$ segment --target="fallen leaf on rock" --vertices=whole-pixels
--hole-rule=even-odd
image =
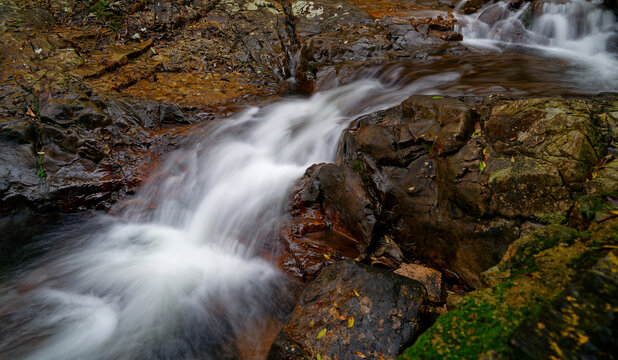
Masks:
[[[486,167],[486,163],[482,160],[480,160],[479,163],[479,168],[482,173],[484,171]]]
[[[355,355],[361,358],[366,358],[366,354],[365,356],[362,352],[357,351],[353,353],[355,354]]]
[[[318,334],[316,338],[316,340],[318,340],[324,336],[325,336],[325,335],[327,331],[327,329],[325,328],[321,330]]]
[[[26,114],[32,117],[36,117],[36,115],[29,106],[28,108],[27,106],[27,109]]]
[[[322,357],[320,353],[319,353],[317,354],[316,355],[316,359],[318,360],[322,360]]]
[[[312,319],[309,324],[310,327],[313,327],[314,325],[314,320]]]
[[[325,259],[330,260],[330,256],[326,254],[323,255]]]
[[[355,296],[360,297],[360,296],[356,289],[354,289],[353,292]]]
[[[353,327],[354,323],[354,319],[351,315],[348,319],[348,322],[347,327],[349,328]]]
[[[510,162],[513,163],[514,163],[515,159],[514,160],[514,156],[511,156]]]

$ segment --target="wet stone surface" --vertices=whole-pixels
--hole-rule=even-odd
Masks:
[[[307,286],[288,321],[276,337],[268,355],[268,359],[313,359],[319,355],[323,359],[345,359],[351,356],[374,358],[394,359],[402,350],[402,346],[410,342],[418,335],[426,299],[426,292],[420,284],[412,280],[387,271],[359,264],[350,260],[344,260],[336,263],[322,270],[316,279]]]

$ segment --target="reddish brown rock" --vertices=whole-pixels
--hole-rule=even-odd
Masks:
[[[446,289],[442,280],[442,275],[439,271],[420,265],[408,263],[409,264],[402,264],[394,273],[410,278],[417,281],[422,284],[427,292],[429,302],[430,301],[439,303],[445,301],[446,295]]]

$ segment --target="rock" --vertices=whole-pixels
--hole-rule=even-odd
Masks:
[[[566,219],[574,197],[586,188],[613,192],[616,183],[613,162],[597,165],[600,158],[610,149],[614,137],[613,98],[609,96],[596,99],[530,98],[514,100],[491,97],[479,102],[471,98],[435,98],[424,96],[412,96],[396,107],[365,116],[351,123],[342,136],[337,157],[337,164],[346,164],[360,170],[366,179],[365,185],[375,202],[376,227],[383,233],[391,235],[406,257],[419,259],[448,274],[452,271],[473,286],[479,286],[479,274],[498,262],[510,244],[533,224],[545,223],[546,219]],[[596,165],[598,169],[593,182],[589,177]]]
[[[446,290],[442,279],[442,275],[439,271],[420,265],[408,263],[409,264],[403,264],[393,273],[410,278],[417,281],[422,284],[427,292],[428,300],[433,302],[440,303],[444,302],[446,297]]]
[[[289,222],[286,230],[282,232],[282,237],[291,258],[282,261],[287,264],[286,268],[293,273],[300,274],[306,279],[311,279],[326,265],[340,258],[354,258],[359,254],[364,254],[372,241],[375,222],[374,207],[364,186],[362,177],[350,167],[331,164],[318,164],[309,168],[302,179],[298,183],[297,188],[292,195],[291,212],[293,217]]]
[[[532,358],[578,358],[599,359],[611,358],[617,353],[616,334],[618,330],[618,250],[614,250],[603,258],[587,273],[578,281],[572,285],[557,299],[551,304],[541,309],[539,313],[526,320],[514,333],[511,341],[514,346]]]
[[[371,266],[382,266],[388,268],[394,269],[398,268],[405,259],[405,258],[401,250],[390,235],[384,235],[374,242],[374,249],[369,253],[369,258]]]
[[[456,294],[448,294],[446,298],[446,304],[448,311],[454,310],[458,305],[460,303],[461,303],[464,298],[462,295]]]
[[[313,359],[319,354],[323,359],[348,358],[353,354],[360,357],[394,359],[400,352],[403,345],[414,340],[419,333],[422,313],[425,307],[426,293],[420,284],[412,280],[387,271],[362,265],[349,260],[336,263],[322,270],[317,278],[307,286],[288,321],[277,336],[269,352],[268,359]]]
[[[484,22],[491,26],[499,21],[504,19],[508,17],[510,13],[507,9],[501,6],[501,4],[495,4],[487,6],[479,15],[477,19]]]
[[[618,217],[594,224],[580,231],[560,225],[551,225],[526,235],[514,242],[501,262],[483,274],[483,288],[465,295],[456,307],[440,317],[412,346],[403,352],[401,359],[487,358],[501,359],[538,358],[611,358],[615,352],[617,270],[618,264],[615,247],[617,243]]]

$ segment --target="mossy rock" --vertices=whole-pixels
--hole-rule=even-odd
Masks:
[[[581,281],[582,276],[601,258],[618,245],[618,218],[613,218],[601,223],[594,223],[586,230],[580,231],[561,225],[550,225],[542,230],[527,235],[517,240],[510,248],[501,263],[483,274],[483,281],[487,287],[468,294],[456,309],[440,317],[435,324],[419,337],[415,344],[404,351],[398,360],[419,359],[474,359],[483,358],[502,359],[521,358],[526,356],[518,349],[514,349],[511,340],[515,331],[525,322],[558,297],[574,282]]]

